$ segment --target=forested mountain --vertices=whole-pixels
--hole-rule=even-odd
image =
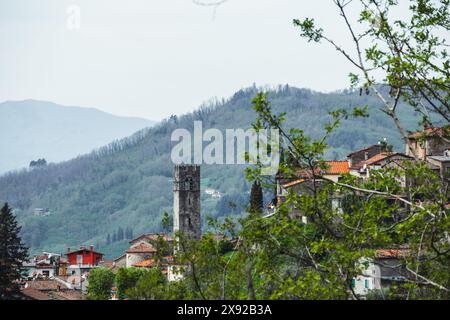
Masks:
[[[109,145],[89,154],[58,164],[52,164],[26,172],[10,173],[0,178],[0,200],[10,202],[23,226],[24,240],[35,250],[64,251],[66,247],[72,247],[82,244],[94,244],[111,257],[119,254],[127,243],[123,230],[135,235],[142,232],[159,231],[161,217],[164,211],[171,213],[172,199],[171,179],[172,175],[172,164],[170,160],[171,143],[170,138],[172,131],[177,128],[193,129],[193,120],[202,120],[204,128],[248,128],[255,117],[251,102],[258,88],[252,87],[238,92],[229,99],[204,105],[192,113],[177,117],[173,116],[153,127],[139,131],[132,136]],[[351,109],[356,106],[368,105],[372,115],[368,118],[345,122],[328,141],[332,147],[328,153],[330,159],[344,158],[350,151],[376,143],[384,137],[398,150],[403,150],[403,144],[390,119],[378,111],[379,103],[375,97],[354,91],[345,91],[326,94],[282,85],[269,93],[274,112],[288,112],[286,127],[301,127],[309,136],[318,137],[324,132],[321,125],[330,120],[326,113],[337,108]],[[226,195],[218,201],[202,192],[202,216],[208,214],[216,217],[231,214],[239,214],[248,201],[250,187],[245,181],[241,166],[234,165],[202,166],[202,187],[211,187]],[[408,129],[417,129],[417,116],[404,111],[402,117],[406,122]],[[228,206],[229,200],[238,203],[238,207],[232,209]],[[118,227],[122,228],[122,236],[118,237]]]
[[[48,162],[58,162],[70,159],[82,154],[86,154],[96,148],[101,147],[114,140],[126,137],[143,128],[153,125],[154,122],[144,119],[115,116],[92,108],[67,107],[48,102],[29,100],[23,101],[9,101],[0,103],[0,118],[3,122],[0,126],[0,149],[4,151],[7,156],[0,156],[0,174],[29,166],[30,162],[44,159]]]

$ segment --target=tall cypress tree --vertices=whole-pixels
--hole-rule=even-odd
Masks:
[[[119,226],[117,233],[117,239],[118,241],[122,241],[124,238],[124,230],[120,227]]]
[[[258,181],[254,181],[251,188],[250,201],[250,212],[255,213],[262,213],[263,209],[263,193],[261,185]]]
[[[22,265],[23,261],[27,260],[28,256],[28,249],[23,244],[20,235],[19,235],[21,228],[18,224],[15,217],[11,209],[6,202],[0,212],[0,299],[7,299],[11,297],[18,291],[18,287],[15,281],[21,278],[23,270]]]

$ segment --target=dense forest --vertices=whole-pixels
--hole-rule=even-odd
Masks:
[[[252,87],[239,91],[227,100],[212,100],[191,113],[181,116],[173,116],[154,127],[142,130],[129,137],[69,161],[6,174],[0,178],[0,200],[9,202],[23,227],[23,239],[35,253],[39,250],[63,252],[68,248],[84,244],[92,244],[112,258],[119,255],[128,244],[129,235],[112,238],[120,228],[136,235],[143,232],[153,232],[163,230],[160,222],[164,211],[171,213],[172,199],[171,183],[172,175],[172,164],[170,160],[170,152],[173,145],[170,140],[171,132],[178,127],[192,130],[194,120],[203,120],[203,128],[249,128],[255,117],[251,101],[260,88]],[[348,90],[326,94],[287,86],[268,89],[274,113],[288,112],[287,127],[299,127],[312,137],[319,137],[322,133],[323,124],[329,121],[328,112],[337,108],[350,109],[356,106],[368,106],[370,117],[353,121],[349,125],[345,123],[330,137],[328,155],[329,159],[343,159],[350,151],[376,143],[386,137],[396,150],[402,151],[404,147],[398,133],[388,117],[378,112],[379,102],[375,97],[358,91]],[[202,170],[202,188],[210,187],[221,192],[224,196],[220,199],[215,199],[202,192],[202,217],[209,215],[215,217],[242,214],[248,202],[250,186],[245,180],[242,165],[203,165]],[[418,127],[418,118],[406,112],[401,115],[410,131]],[[45,217],[36,213],[36,208],[47,208]]]

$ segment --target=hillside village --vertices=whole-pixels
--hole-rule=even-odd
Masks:
[[[108,268],[116,272],[121,268],[159,268],[169,282],[181,280],[186,266],[177,264],[176,258],[177,245],[173,235],[180,232],[194,239],[201,238],[200,211],[200,167],[188,165],[175,166],[173,186],[174,193],[173,234],[158,233],[142,234],[129,242],[129,248],[120,256],[111,261],[105,261],[102,253],[95,251],[93,246],[88,247],[82,246],[78,249],[68,248],[64,255],[48,253],[33,257],[30,261],[24,262],[23,266],[28,272],[26,277],[21,280],[21,292],[26,299],[37,300],[77,300],[83,298],[89,285],[89,273],[92,269],[101,267]],[[385,143],[379,143],[350,153],[344,161],[327,161],[325,169],[317,168],[314,173],[303,170],[297,174],[295,178],[277,175],[276,199],[265,208],[265,216],[274,216],[290,191],[300,194],[308,192],[308,187],[314,176],[320,176],[323,183],[328,180],[339,183],[341,175],[349,174],[361,179],[366,179],[375,171],[385,167],[395,167],[403,170],[406,163],[418,161],[422,162],[446,180],[450,174],[450,142],[444,137],[446,128],[426,128],[422,131],[410,134],[404,152],[397,152]],[[361,262],[368,266],[360,276],[352,280],[352,285],[356,294],[363,296],[374,290],[380,290],[389,286],[393,283],[407,281],[411,274],[397,263],[409,253],[407,244],[396,248],[381,248],[377,250],[375,259]],[[307,224],[309,219],[302,215],[302,208],[292,208],[291,214]],[[333,197],[333,207],[340,211],[342,195],[338,194]],[[217,234],[215,240],[237,243],[233,239]],[[413,183],[400,176],[398,178],[402,185]],[[117,299],[114,288],[110,299]],[[216,191],[211,189],[209,193],[213,196]]]

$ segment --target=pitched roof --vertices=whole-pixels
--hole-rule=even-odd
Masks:
[[[99,267],[100,266],[108,268],[112,268],[114,265],[114,261],[110,260],[106,261],[104,261],[99,263]]]
[[[159,236],[162,236],[165,241],[173,241],[173,239],[170,235],[163,233],[157,234],[159,233],[149,233],[147,234],[143,234],[134,239],[131,240],[130,243],[133,243],[137,241],[142,239],[144,240],[157,241]]]
[[[408,137],[408,138],[413,139],[417,139],[423,137],[429,137],[438,135],[440,136],[445,134],[450,128],[450,127],[446,126],[448,127],[436,127],[426,128],[425,130],[411,133]]]
[[[346,156],[349,157],[350,157],[358,153],[367,151],[373,148],[378,147],[381,145],[375,144],[373,145],[372,145],[363,149],[358,150],[351,153]]]
[[[59,283],[55,280],[33,280],[31,281],[27,281],[26,284],[26,288],[30,288],[38,290],[56,290],[61,287],[61,284]]]
[[[326,161],[325,164],[327,165],[327,169],[326,169],[324,174],[333,175],[338,175],[348,173],[350,172],[349,163],[348,161]]]
[[[26,288],[21,290],[21,293],[27,297],[32,299],[35,300],[50,300],[49,296],[45,293],[33,288]]]
[[[74,290],[62,290],[64,291],[53,292],[52,294],[55,299],[62,300],[82,300],[82,294],[80,291]]]
[[[139,267],[150,268],[155,266],[156,265],[156,261],[153,259],[149,259],[133,264],[133,267]],[[174,259],[173,256],[164,256],[160,262],[160,266],[167,266],[172,263],[173,263]]]
[[[377,163],[383,160],[385,160],[394,156],[401,156],[405,158],[411,158],[412,160],[412,157],[406,155],[401,153],[391,152],[384,152],[379,154],[378,154],[367,160],[362,162],[364,164],[368,165],[372,165]]]
[[[66,253],[66,255],[72,254],[80,252],[91,252],[91,250],[88,248],[79,248],[81,249],[71,251]],[[96,251],[92,251],[92,252],[96,254],[104,256],[103,255],[105,254]]]
[[[114,258],[114,262],[116,262],[122,259],[126,258],[126,254],[122,254],[122,255],[115,259]]]
[[[153,259],[149,259],[147,260],[146,260],[136,263],[131,266],[136,267],[140,267],[149,268],[154,266],[155,265],[155,261]]]
[[[428,156],[428,158],[435,160],[439,162],[449,162],[450,160],[450,156],[445,156],[445,155],[443,156]]]
[[[363,161],[362,163],[367,165],[376,164],[376,163],[389,157],[392,155],[393,155],[393,153],[385,152],[381,152],[383,153],[376,154],[376,155],[372,157],[367,160]]]
[[[126,252],[127,253],[155,253],[157,250],[152,246],[148,244],[145,243],[141,243],[137,245],[129,248]]]

